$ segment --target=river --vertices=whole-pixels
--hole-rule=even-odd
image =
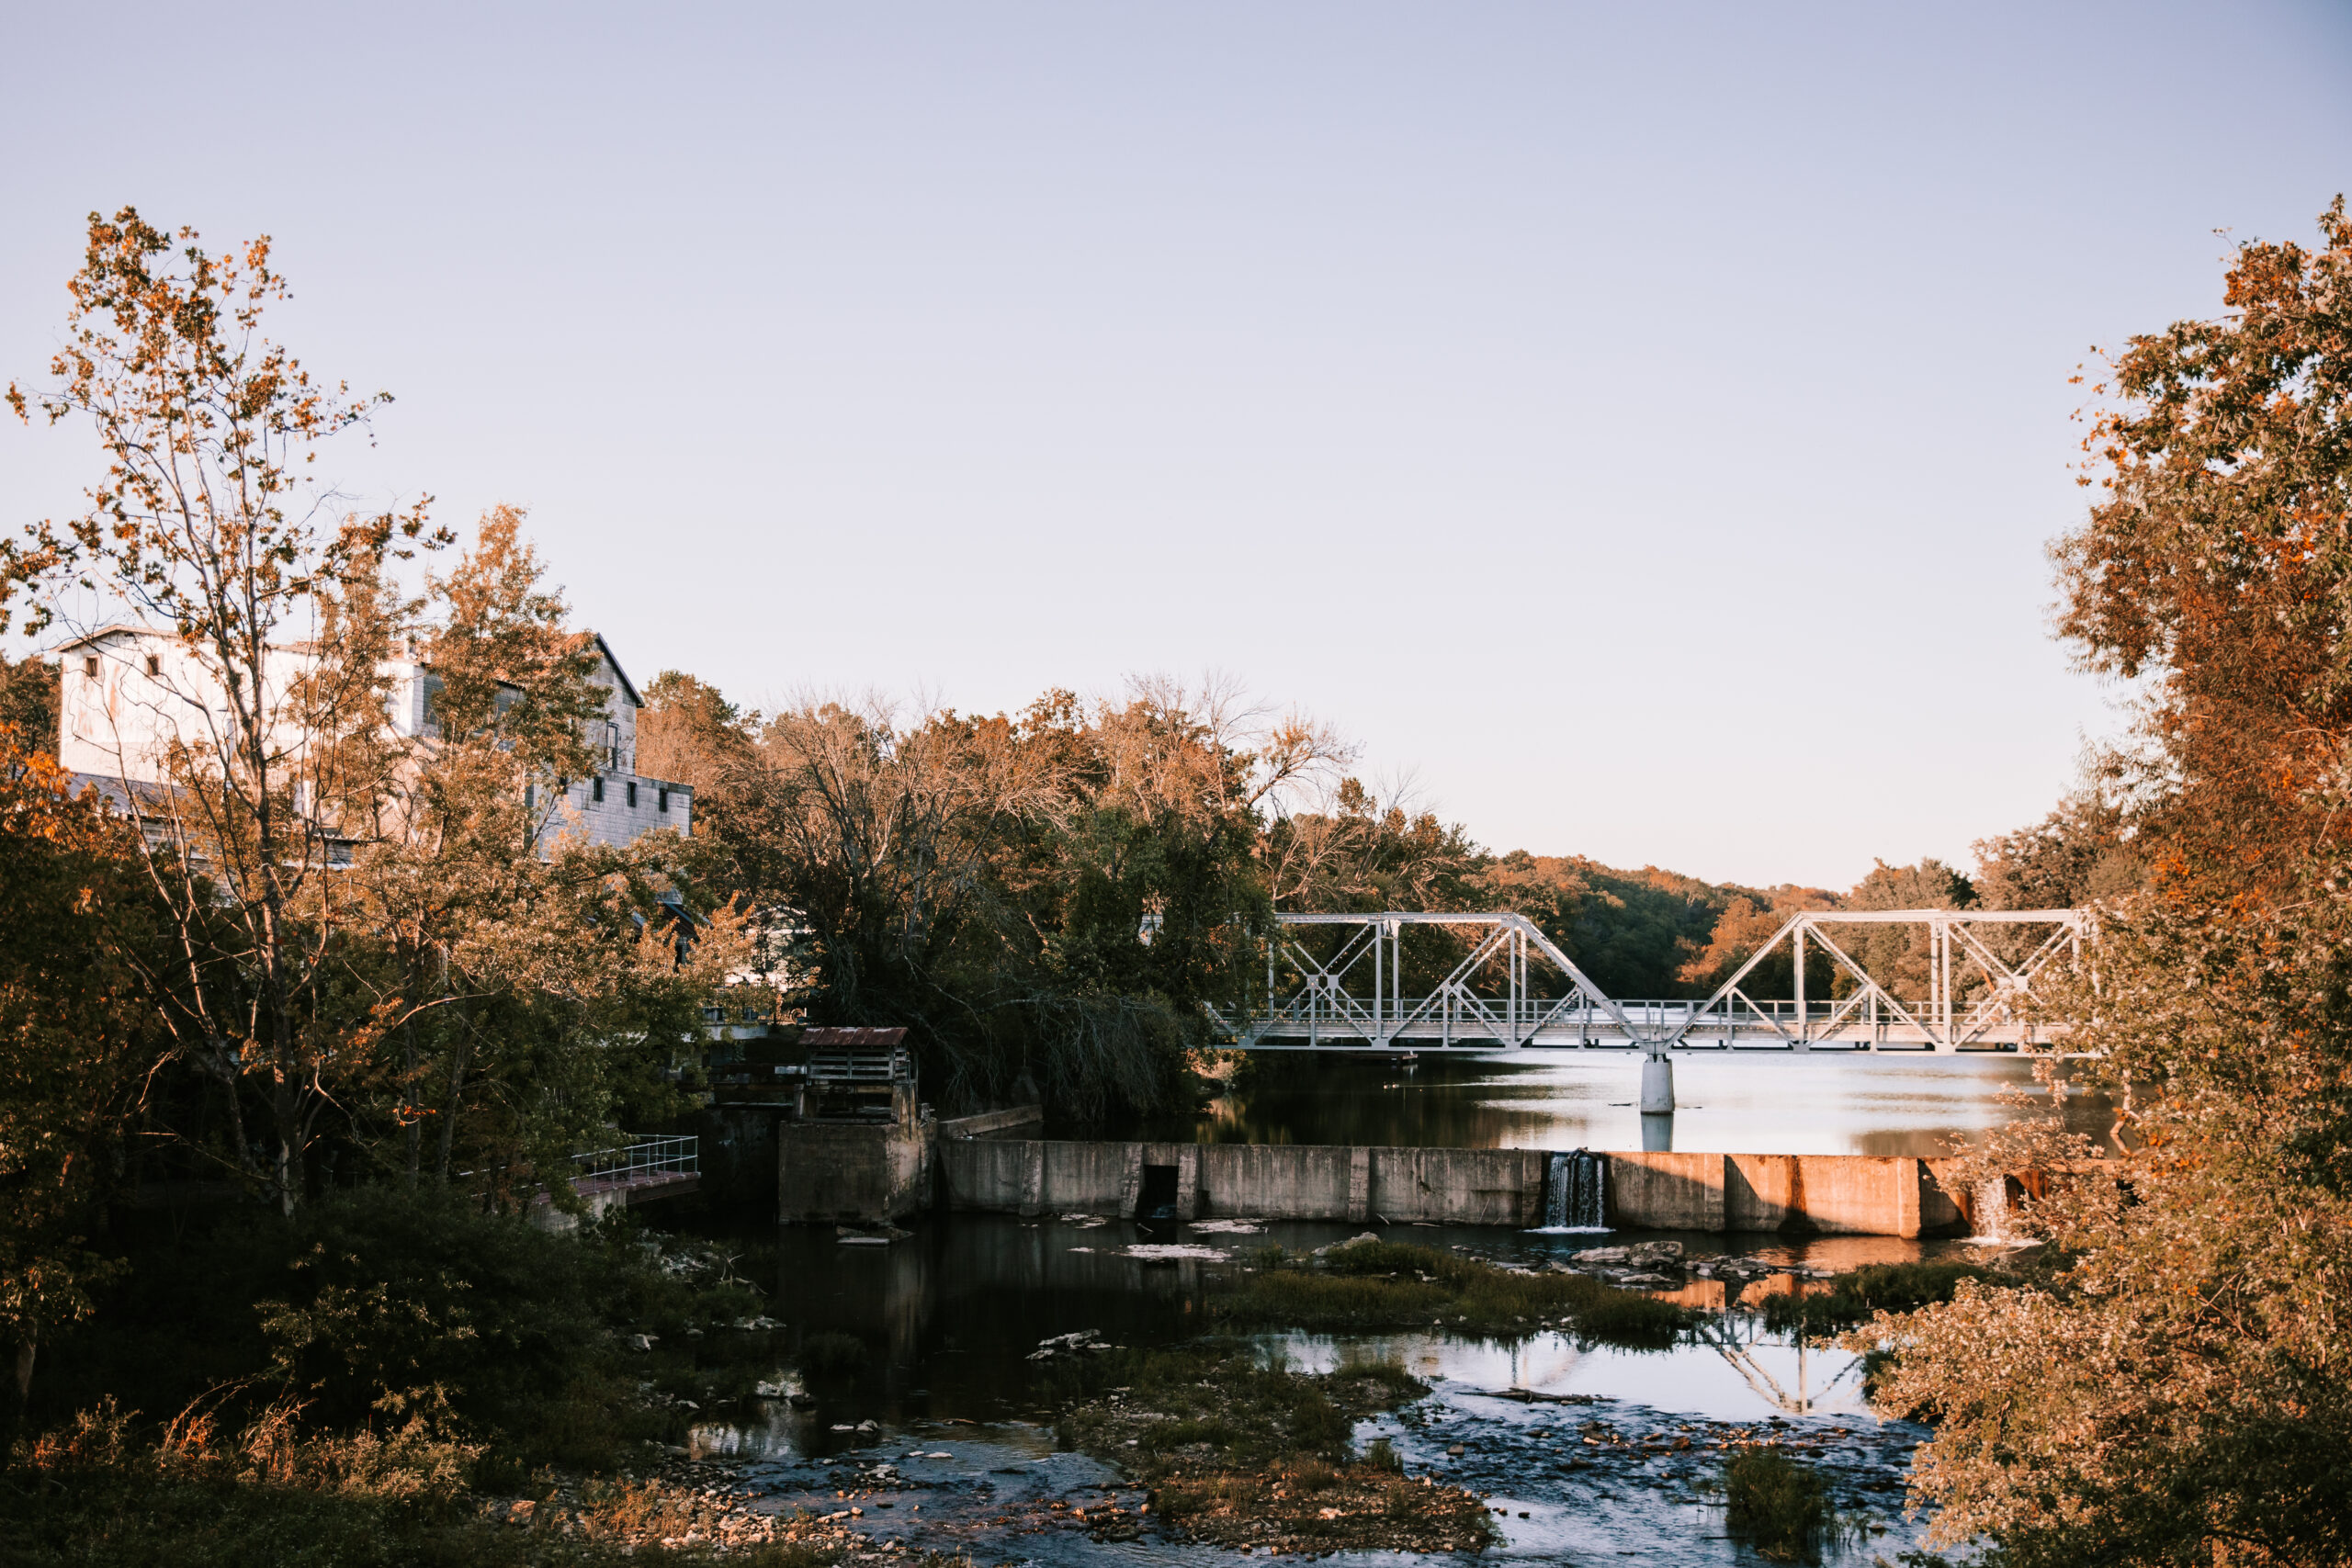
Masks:
[[[1227,1143],[1640,1150],[1645,1134],[1635,1105],[1641,1062],[1635,1052],[1527,1052],[1508,1055],[1450,1058],[1424,1052],[1414,1064],[1362,1055],[1269,1054],[1250,1062],[1235,1084],[1196,1117],[1162,1119],[1148,1129],[1153,1136]],[[1678,1108],[1669,1134],[1675,1149],[1724,1153],[1935,1156],[2018,1114],[2020,1097],[2047,1112],[2050,1101],[2035,1084],[2032,1063],[2009,1054],[1950,1055],[1758,1052],[1687,1054],[1675,1061]],[[2062,1112],[2069,1129],[2101,1138],[2111,1118],[2104,1098],[2071,1094]]]
[[[1095,1540],[1074,1529],[1010,1532],[992,1524],[1023,1504],[1120,1495],[1121,1477],[1092,1460],[1056,1451],[1052,1410],[1036,1399],[1030,1355],[1045,1338],[1087,1329],[1136,1347],[1173,1344],[1204,1331],[1204,1296],[1260,1246],[1305,1250],[1344,1238],[1354,1226],[1306,1223],[1148,1226],[1086,1216],[928,1215],[891,1247],[846,1246],[823,1227],[783,1227],[773,1293],[787,1354],[817,1335],[851,1336],[866,1350],[862,1367],[791,1383],[803,1401],[765,1400],[696,1422],[686,1438],[695,1456],[737,1466],[763,1509],[828,1511],[864,1497],[861,1526],[876,1545],[964,1553],[977,1563],[1229,1563],[1235,1553],[1157,1540]],[[1359,1427],[1360,1440],[1386,1436],[1412,1469],[1487,1493],[1503,1539],[1487,1556],[1532,1562],[1757,1565],[1765,1561],[1726,1535],[1716,1480],[1727,1444],[1768,1438],[1811,1457],[1850,1529],[1824,1557],[1834,1568],[1859,1568],[1919,1547],[1925,1521],[1905,1517],[1901,1476],[1925,1428],[1878,1419],[1862,1396],[1855,1358],[1764,1332],[1756,1302],[1822,1270],[1971,1251],[1969,1242],[1760,1235],[1678,1235],[1693,1258],[1740,1256],[1777,1269],[1744,1285],[1693,1279],[1675,1295],[1712,1314],[1690,1343],[1652,1354],[1584,1345],[1552,1332],[1509,1343],[1431,1332],[1339,1337],[1293,1333],[1256,1337],[1258,1353],[1309,1371],[1363,1355],[1399,1361],[1432,1386],[1427,1400]],[[1199,1141],[1635,1149],[1645,1134],[1633,1102],[1639,1058],[1594,1053],[1559,1058],[1263,1060],[1196,1115],[1126,1131]],[[2035,1080],[2016,1057],[1861,1058],[1819,1055],[1682,1059],[1673,1145],[1696,1151],[1932,1156],[2018,1113]],[[1645,1235],[1572,1235],[1467,1227],[1396,1226],[1389,1235],[1522,1268]],[[2098,1100],[2077,1096],[2062,1111],[2070,1127],[2098,1136],[2109,1120]],[[1405,1556],[1356,1553],[1354,1561],[1407,1563]]]

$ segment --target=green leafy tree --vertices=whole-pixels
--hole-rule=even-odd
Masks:
[[[2147,871],[2135,848],[2136,829],[2120,805],[2096,792],[2085,791],[2066,799],[2039,824],[1979,841],[1974,847],[1979,864],[1973,884],[1985,908],[1996,909],[2074,908],[2128,896],[2143,886]]]
[[[705,684],[671,673],[656,682],[639,755],[697,788],[697,808],[718,880],[819,974],[812,1010],[827,1021],[910,1026],[937,1093],[953,1102],[1038,1093],[1083,1114],[1163,1102],[1173,1090],[1187,1051],[1216,1040],[1204,1003],[1239,1001],[1257,968],[1267,905],[1259,855],[1261,824],[1272,800],[1337,753],[1328,735],[1295,716],[1269,720],[1228,694],[1140,682],[1125,702],[1084,705],[1069,693],[1049,693],[1018,718],[936,712],[908,721],[884,704],[803,703],[772,716],[740,712]]]
[[[108,461],[82,517],[36,524],[0,550],[0,602],[39,626],[74,592],[107,594],[171,641],[157,675],[172,711],[154,756],[122,758],[132,842],[172,936],[133,973],[180,1066],[211,1086],[219,1129],[199,1145],[292,1212],[322,1180],[316,1157],[379,1159],[389,1138],[412,1179],[424,1165],[428,1122],[439,1175],[454,1178],[458,1154],[511,1182],[562,1182],[564,1153],[603,1137],[622,1106],[662,1109],[660,1068],[741,950],[734,916],[690,907],[684,851],[673,834],[616,849],[582,842],[553,784],[593,770],[587,730],[604,713],[593,638],[571,629],[512,509],[493,510],[457,568],[411,595],[396,586],[402,561],[455,541],[423,513],[356,513],[310,475],[322,442],[363,424],[374,403],[316,381],[262,332],[262,310],[285,293],[262,239],[223,258],[124,212],[91,220],[85,267],[71,282],[70,337],[46,389],[9,394],[19,413],[88,420]],[[427,668],[433,732],[420,739],[389,723],[395,667],[413,659]],[[161,767],[162,788],[141,783],[146,762]]]
[[[59,679],[55,668],[33,654],[14,661],[0,653],[0,724],[15,731],[20,750],[54,753],[59,723],[58,694]]]
[[[1877,1389],[1881,1408],[1935,1421],[1913,1482],[1943,1542],[1989,1536],[2003,1565],[2327,1564],[2352,1555],[2352,872],[2342,872],[2282,912],[2150,898],[2103,916],[2095,991],[2088,973],[2066,1002],[2075,1021],[2069,1045],[2103,1054],[2084,1076],[2114,1088],[2128,1107],[2120,1144],[2103,1160],[2051,1118],[2018,1122],[1976,1152],[1963,1177],[2035,1168],[2044,1179],[2021,1222],[2072,1262],[2044,1284],[2007,1290],[1963,1284],[1952,1303],[1881,1319],[1854,1342],[1897,1352]]]
[[[0,725],[0,1330],[15,1342],[17,1396],[28,1393],[41,1340],[88,1314],[119,1265],[92,1244],[122,1160],[124,1134],[138,1111],[141,1081],[161,1050],[153,1017],[137,1003],[136,963],[154,957],[160,923],[130,834],[101,811],[94,796],[73,798],[54,761],[27,746],[16,729]]]

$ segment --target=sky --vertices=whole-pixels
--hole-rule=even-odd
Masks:
[[[1017,709],[1047,687],[1114,697],[1134,675],[1224,676],[1352,738],[1362,776],[1462,824],[1478,842],[1756,884],[1851,885],[1877,860],[1970,862],[1973,841],[2038,819],[2075,781],[2084,747],[2119,727],[2118,701],[2051,638],[2048,541],[2081,518],[2077,368],[2132,333],[2220,311],[2224,254],[2238,239],[2311,239],[2320,209],[2352,184],[2352,6],[2313,3],[1846,6],[1296,4],[110,7],[102,30],[79,8],[0,0],[0,94],[13,133],[0,173],[0,377],[37,382],[58,341],[86,213],[128,205],[221,247],[266,231],[296,294],[271,323],[311,368],[398,400],[322,460],[356,504],[433,500],[447,523],[515,502],[575,609],[640,681],[679,668],[751,705],[871,691],[978,712]],[[0,424],[0,527],[70,512],[98,461],[87,431]]]

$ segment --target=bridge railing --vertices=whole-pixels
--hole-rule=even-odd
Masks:
[[[2042,1040],[2051,1032],[1988,997],[1944,1025],[1924,999],[1860,998],[1795,1000],[1638,998],[1614,1002],[1614,1011],[1604,1010],[1580,993],[1561,997],[1406,996],[1387,998],[1378,1015],[1366,998],[1321,991],[1288,998],[1272,1008],[1213,1010],[1217,1022],[1243,1046],[1276,1043],[1396,1044],[1398,1048],[1495,1043],[1510,1049],[1531,1044],[1660,1045],[1706,1049],[1731,1040],[1766,1041],[1792,1045],[2009,1046]]]
[[[1670,1024],[1692,1019],[1706,1011],[1705,1028],[1724,1022],[1766,1029],[1777,1023],[1793,1030],[1801,1021],[1826,1021],[1837,1015],[1840,1003],[1831,1000],[1739,1002],[1708,1010],[1703,999],[1618,999],[1616,1008],[1636,1025]],[[1371,1004],[1363,998],[1317,994],[1292,998],[1270,1009],[1218,1010],[1219,1018],[1230,1021],[1305,1021],[1309,1018],[1340,1026],[1372,1021]],[[1623,1032],[1608,1011],[1587,1005],[1579,995],[1557,998],[1477,997],[1474,1000],[1499,1018],[1515,1010],[1521,1017],[1547,1019],[1559,1028],[1581,1021],[1599,1033]],[[1408,996],[1390,1001],[1391,1010],[1401,1006],[1406,1017],[1433,1008],[1442,998]],[[1903,1006],[1917,1013],[1928,1006],[1925,999],[1904,999]],[[1883,1012],[1875,1021],[1900,1026],[1900,1020]],[[1457,999],[1457,1019],[1463,1016],[1464,1004]]]
[[[627,1135],[632,1140],[616,1147],[576,1154],[571,1157],[577,1168],[574,1180],[594,1179],[615,1185],[665,1177],[699,1174],[697,1136]]]

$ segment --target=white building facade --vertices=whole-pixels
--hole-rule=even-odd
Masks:
[[[52,649],[60,668],[59,761],[75,781],[119,798],[127,787],[167,785],[175,744],[216,756],[229,738],[224,696],[220,679],[175,636],[135,625],[117,623]],[[625,844],[659,829],[691,834],[693,793],[685,784],[642,776],[635,771],[638,717],[644,702],[601,636],[594,637],[599,661],[593,678],[605,694],[605,714],[586,737],[598,768],[591,776],[533,788],[526,801],[538,815],[547,842],[571,836],[597,844]],[[410,660],[387,666],[393,694],[385,720],[393,733],[430,746],[435,735],[430,700],[437,682],[429,666]],[[314,656],[302,649],[272,649],[265,676],[264,710],[272,712]],[[288,733],[280,742],[291,752],[301,738]]]

